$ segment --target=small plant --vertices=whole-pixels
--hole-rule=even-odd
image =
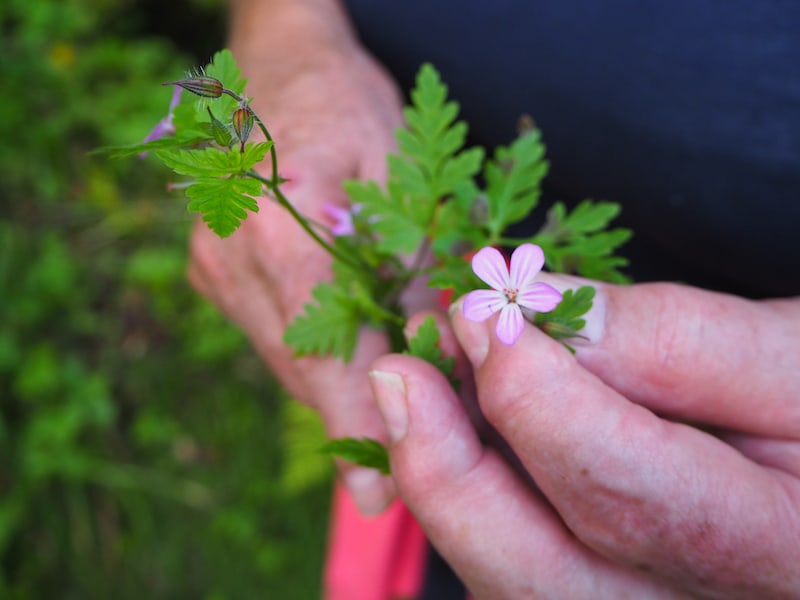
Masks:
[[[595,291],[590,286],[563,295],[545,283],[533,283],[532,278],[541,267],[614,281],[625,280],[617,269],[627,263],[614,252],[631,234],[625,229],[608,229],[620,208],[614,203],[585,201],[569,212],[560,202],[550,207],[544,227],[527,237],[507,237],[508,227],[527,218],[539,204],[540,184],[549,169],[539,131],[529,125],[509,146],[499,147],[489,159],[481,147],[465,148],[467,125],[458,119],[458,104],[447,98],[447,89],[432,65],[422,65],[404,115],[406,125],[396,132],[398,152],[387,157],[388,181],[344,181],[351,203],[348,209],[329,207],[332,224],[316,223],[300,213],[282,191],[277,149],[264,122],[252,109],[244,93],[245,83],[230,51],[224,50],[202,71],[170,84],[200,97],[196,103],[174,96],[170,112],[143,144],[110,150],[116,156],[151,152],[185,181],[174,186],[186,189],[189,210],[198,212],[211,229],[223,238],[232,234],[249,213],[258,211],[260,199],[279,203],[332,258],[333,281],[320,283],[312,290],[312,299],[285,332],[284,341],[299,355],[333,355],[347,362],[354,353],[360,327],[367,326],[384,331],[394,351],[413,353],[433,363],[449,376],[453,365],[437,349],[438,333],[431,319],[408,343],[403,334],[406,318],[401,301],[405,289],[420,277],[454,298],[481,286],[467,257],[472,257],[477,274],[496,289],[471,293],[464,313],[479,320],[500,309],[502,314],[498,334],[504,343],[514,343],[527,320],[563,343],[578,336]],[[373,440],[337,440],[328,450],[381,469]],[[517,247],[510,268],[501,279],[490,274],[506,266],[498,248]],[[269,176],[262,176],[254,167],[265,158],[271,166]],[[537,264],[517,267],[515,262],[535,255]],[[266,138],[258,142],[248,141],[254,127]]]

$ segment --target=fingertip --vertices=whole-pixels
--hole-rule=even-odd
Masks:
[[[493,322],[489,320],[480,322],[471,321],[464,316],[463,307],[464,297],[461,297],[449,307],[449,314],[455,337],[472,365],[476,370],[482,365],[486,358],[491,344],[490,331],[487,324]]]
[[[389,506],[396,496],[396,490],[391,479],[382,475],[379,471],[364,467],[354,467],[343,471],[341,477],[342,481],[362,515],[367,516],[373,516],[379,514]]]
[[[416,490],[416,482],[433,477],[453,478],[467,471],[482,454],[483,449],[467,414],[451,385],[441,372],[432,365],[416,358],[399,355],[389,355],[376,360],[372,365],[371,378],[377,403],[388,428],[395,430],[390,448],[393,472],[400,488],[406,485]]]

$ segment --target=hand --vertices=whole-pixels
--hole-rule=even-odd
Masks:
[[[458,308],[452,315],[453,328],[474,369],[479,405],[488,419],[507,440],[542,493],[525,485],[493,449],[481,446],[458,400],[438,372],[426,364],[406,356],[386,356],[373,363],[372,385],[392,439],[390,451],[394,476],[400,492],[436,546],[478,598],[676,598],[787,598],[800,596],[800,341],[800,300],[756,302],[669,284],[622,287],[598,285],[600,295],[588,330],[593,342],[578,348],[577,357],[531,326],[514,346],[505,346],[494,337],[494,319],[478,324],[466,321]]]
[[[385,156],[393,147],[393,129],[401,123],[401,99],[393,83],[357,44],[337,3],[329,0],[237,2],[233,4],[232,50],[249,81],[246,92],[275,139],[281,175],[289,180],[281,188],[300,211],[318,222],[327,222],[322,209],[325,203],[346,205],[341,182],[347,178],[385,179]],[[365,330],[352,363],[347,365],[336,359],[308,358],[297,361],[281,340],[286,326],[301,311],[316,283],[330,278],[330,262],[326,254],[308,238],[283,209],[267,199],[260,200],[260,212],[250,216],[233,236],[221,241],[199,221],[192,236],[189,277],[192,284],[244,330],[263,359],[293,395],[319,411],[331,436],[386,437],[367,385],[367,368],[373,359],[388,349],[383,336]],[[344,480],[364,512],[377,512],[387,504],[393,493],[392,483],[371,470],[357,469],[345,473]],[[268,160],[260,167],[263,175],[270,176]]]

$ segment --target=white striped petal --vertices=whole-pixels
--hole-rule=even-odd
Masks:
[[[517,304],[510,303],[503,307],[500,313],[496,328],[496,333],[501,342],[508,345],[514,344],[520,336],[524,327],[524,319],[521,309]]]
[[[487,319],[493,314],[508,304],[506,297],[503,293],[495,290],[475,290],[467,294],[464,299],[462,309],[465,318],[472,321],[481,322]]]
[[[535,282],[521,289],[517,297],[517,303],[524,307],[537,312],[548,312],[552,310],[561,302],[562,294],[555,287],[543,282]]]
[[[536,276],[543,267],[545,260],[543,252],[541,248],[533,244],[523,244],[514,250],[511,257],[510,264],[510,287],[515,288],[521,288]]]
[[[473,272],[482,280],[496,290],[501,291],[509,286],[509,272],[504,258],[500,251],[492,247],[484,247],[473,256],[472,263]]]

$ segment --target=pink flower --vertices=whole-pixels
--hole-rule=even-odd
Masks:
[[[323,206],[323,212],[334,222],[330,229],[331,233],[335,236],[351,235],[355,233],[355,227],[353,219],[353,215],[360,210],[360,205],[356,204],[348,208],[344,208],[331,203],[325,203]]]
[[[169,107],[168,113],[165,117],[161,119],[146,137],[143,142],[147,142],[175,134],[175,128],[173,124],[173,113],[180,100],[182,88],[175,86]],[[148,153],[144,152],[139,155],[142,159]]]
[[[518,339],[524,329],[525,311],[548,312],[554,309],[562,299],[562,294],[549,284],[534,281],[534,277],[539,273],[544,264],[544,254],[540,247],[532,244],[523,244],[514,251],[511,257],[509,269],[503,256],[496,248],[486,247],[477,252],[472,260],[472,267],[475,274],[494,289],[490,290],[475,290],[466,295],[463,304],[463,314],[467,319],[481,323],[496,312],[501,311],[496,328],[496,333],[501,342],[511,345]]]

